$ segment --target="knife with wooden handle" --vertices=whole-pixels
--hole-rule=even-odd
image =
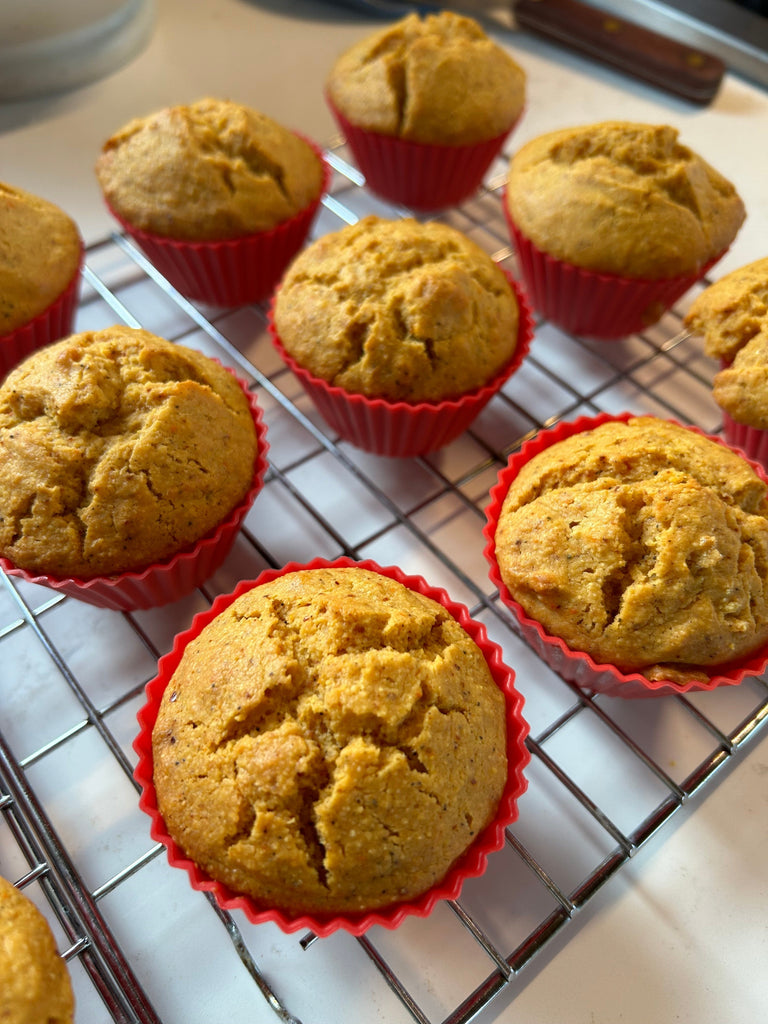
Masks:
[[[577,0],[511,0],[511,8],[517,25],[551,39],[697,104],[707,104],[715,97],[726,69],[720,58],[655,32]]]
[[[726,69],[720,58],[602,10],[582,0],[458,0],[452,3],[412,2],[405,0],[340,0],[348,6],[356,7],[384,17],[400,17],[413,10],[425,13],[447,8],[495,22],[506,28],[524,28],[694,103],[705,105],[715,97]]]

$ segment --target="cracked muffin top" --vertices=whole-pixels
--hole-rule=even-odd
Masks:
[[[531,617],[573,649],[625,671],[639,671],[652,679],[707,679],[708,670],[751,653],[768,642],[768,488],[745,459],[719,443],[671,422],[642,416],[625,422],[610,422],[555,443],[531,459],[513,481],[503,504],[495,536],[498,567],[509,593]]]
[[[339,913],[369,910],[418,896],[438,882],[493,818],[507,778],[505,701],[478,646],[442,605],[381,574],[357,566],[297,570],[243,593],[190,641],[164,693],[153,733],[154,780],[159,811],[172,838],[203,871],[265,907],[296,913]]]
[[[725,364],[713,379],[713,396],[718,405],[736,422],[758,429],[768,429],[768,258],[763,258],[729,273],[702,291],[692,304],[685,319],[686,327],[703,338],[706,353]]]
[[[116,214],[135,228],[177,240],[212,241],[234,238],[268,229],[292,217],[319,196],[323,180],[322,163],[308,142],[258,111],[230,101],[206,98],[188,105],[173,106],[133,120],[106,141],[95,165],[96,174],[105,199]]]
[[[250,406],[236,378],[216,362],[196,351],[136,329],[118,326],[75,335],[35,352],[9,374],[0,389],[0,554],[27,571],[84,579],[139,569],[169,557],[206,535],[244,498],[252,483],[256,454],[256,433]]]
[[[732,361],[718,372],[713,379],[713,397],[722,410],[728,413],[733,421],[761,430],[768,429],[768,318],[761,327],[736,353]]]
[[[768,327],[768,256],[739,268],[725,275],[702,291],[692,303],[685,318],[685,324],[691,331],[703,336],[707,355],[729,361],[757,334]]]
[[[507,277],[486,252],[456,229],[436,222],[422,223],[410,218],[392,221],[371,216],[316,240],[296,258],[283,279],[274,304],[274,322],[282,344],[300,365],[322,379],[351,392],[401,401],[435,401],[456,396],[485,384],[510,361],[517,345],[519,314],[517,299]]]
[[[26,895],[5,879],[0,876],[0,1008],[3,1024],[72,1024],[74,1017],[74,998],[67,967],[58,953],[50,926],[42,914]]]
[[[525,106],[525,73],[505,50],[488,37],[476,20],[450,12],[442,12],[421,18],[414,13],[358,42],[336,60],[325,84],[332,103],[352,123],[361,128],[422,143],[455,145],[469,144],[493,138],[510,129]]]
[[[559,130],[537,137],[520,148],[510,160],[506,197],[510,215],[522,234],[549,255],[589,270],[635,278],[657,279],[697,273],[730,246],[746,216],[743,204],[733,185],[699,156],[679,142],[676,128],[624,122],[606,122]]]
[[[70,217],[53,203],[16,187],[0,182],[0,337],[26,324],[48,307],[62,294],[78,271],[81,252],[81,242],[78,228]]]

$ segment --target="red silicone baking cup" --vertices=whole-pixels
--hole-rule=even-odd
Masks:
[[[322,938],[341,929],[359,937],[375,924],[394,930],[409,916],[427,917],[438,901],[457,899],[465,879],[481,875],[485,870],[488,856],[503,846],[506,828],[517,819],[517,803],[528,785],[523,772],[530,759],[525,742],[529,728],[522,715],[523,699],[515,687],[515,672],[504,664],[500,647],[488,638],[484,625],[471,618],[466,607],[451,600],[444,589],[430,586],[421,576],[407,576],[397,567],[382,567],[370,560],[357,562],[345,557],[331,561],[317,558],[306,564],[290,563],[280,569],[265,571],[255,580],[241,582],[232,593],[217,597],[209,610],[195,616],[188,630],[178,635],[170,652],[159,660],[157,676],[146,686],[146,703],[138,713],[139,733],[133,745],[139,759],[134,774],[142,790],[139,805],[151,818],[151,837],[166,847],[169,864],[187,871],[192,888],[211,893],[221,908],[241,910],[252,923],[272,922],[287,933],[307,928]],[[483,652],[494,680],[503,693],[506,701],[508,777],[495,817],[438,884],[419,897],[366,913],[320,916],[301,914],[293,916],[279,909],[264,909],[249,897],[237,893],[208,875],[189,859],[168,833],[158,809],[153,780],[152,734],[163,692],[180,661],[185,648],[210,622],[245,591],[300,569],[354,567],[380,573],[440,603],[460,624]]]
[[[654,280],[599,273],[554,258],[536,247],[517,227],[512,220],[504,195],[503,206],[507,223],[518,257],[521,278],[534,308],[546,319],[570,333],[606,341],[615,340],[643,331],[658,321],[725,253],[718,255],[694,274]]]
[[[740,449],[749,458],[760,464],[764,470],[768,470],[768,430],[747,425],[735,421],[727,412],[723,411],[723,434],[726,441],[730,446]]]
[[[69,283],[60,295],[45,309],[26,324],[0,337],[0,379],[34,351],[44,346],[67,336],[72,333],[75,315],[78,306],[82,266],[84,261],[84,247],[81,241],[78,266]]]
[[[143,251],[150,262],[172,286],[188,299],[215,306],[229,308],[262,301],[270,295],[290,262],[303,245],[309,233],[322,198],[330,184],[330,169],[321,151],[310,139],[305,139],[322,163],[323,181],[317,197],[300,212],[271,229],[236,238],[219,241],[188,241],[172,239],[135,228],[107,204],[108,208],[123,230]]]
[[[245,517],[262,487],[267,467],[266,455],[269,447],[261,408],[243,380],[236,378],[248,399],[256,429],[257,452],[252,483],[246,495],[221,523],[193,545],[165,560],[151,565],[142,570],[85,579],[36,574],[20,568],[1,556],[0,567],[6,574],[18,577],[30,583],[39,584],[92,605],[118,611],[129,611],[158,607],[180,599],[206,581],[220,566],[229,552]]]
[[[486,510],[486,522],[483,532],[487,542],[484,553],[490,565],[490,579],[498,589],[501,601],[514,613],[524,638],[545,663],[567,681],[575,683],[587,691],[623,698],[640,698],[712,690],[718,687],[737,685],[746,678],[760,676],[768,667],[768,645],[749,656],[720,667],[707,681],[695,680],[682,684],[666,680],[650,680],[638,672],[624,673],[613,665],[596,663],[588,653],[573,650],[562,639],[547,632],[539,622],[531,618],[510,594],[501,577],[496,559],[495,534],[504,500],[511,484],[526,463],[543,450],[575,434],[592,429],[606,422],[625,422],[639,414],[627,413],[615,416],[603,413],[593,418],[581,417],[569,422],[560,422],[550,429],[541,431],[512,455],[490,492],[490,502]],[[695,426],[687,426],[691,430],[729,448],[721,438],[706,434]],[[764,482],[768,483],[768,477],[759,464],[747,459]],[[732,448],[743,457],[743,452]]]
[[[518,340],[511,360],[486,384],[455,398],[436,402],[416,402],[392,401],[349,392],[314,375],[298,364],[283,346],[274,323],[274,299],[270,306],[268,324],[273,343],[286,364],[296,376],[326,422],[342,438],[362,449],[380,455],[395,457],[409,457],[425,454],[447,445],[465,431],[489,401],[519,368],[529,351],[533,336],[534,322],[529,306],[519,286],[507,275],[516,296],[519,311]]]
[[[461,203],[477,192],[491,164],[501,151],[505,141],[519,122],[519,118],[505,131],[491,139],[471,144],[461,145],[426,144],[362,129],[350,123],[326,95],[328,105],[352,152],[356,164],[364,176],[368,188],[383,198],[412,209],[424,211],[440,209]]]

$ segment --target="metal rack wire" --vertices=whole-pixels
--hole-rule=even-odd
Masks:
[[[679,308],[646,333],[612,345],[571,337],[541,322],[528,360],[464,436],[438,454],[409,461],[367,456],[332,436],[270,347],[262,306],[226,312],[195,307],[169,288],[137,249],[119,233],[88,248],[77,330],[123,321],[206,350],[250,379],[265,412],[271,450],[267,480],[224,567],[198,592],[173,607],[132,614],[107,613],[3,576],[0,588],[0,873],[22,885],[48,916],[73,977],[80,1021],[142,1022],[238,1019],[320,1022],[350,1018],[361,999],[388,1020],[463,1024],[515,985],[525,967],[628,860],[758,734],[768,718],[768,684],[761,678],[713,693],[638,702],[588,696],[556,676],[525,646],[488,580],[480,538],[487,493],[508,455],[541,426],[585,412],[648,411],[717,432],[721,420],[709,393],[713,367],[683,330]],[[460,901],[440,906],[429,919],[410,921],[394,932],[375,928],[361,939],[286,935],[221,911],[168,866],[136,805],[132,748],[136,713],[157,659],[198,609],[267,566],[342,554],[373,559],[421,574],[467,605],[501,646],[525,697],[532,761],[518,820],[484,876],[466,885]],[[514,274],[515,262],[500,209],[503,156],[477,198],[439,216],[472,237]],[[327,150],[335,176],[314,230],[317,236],[369,213],[404,215],[369,194],[340,143]],[[600,767],[610,758],[610,778]]]

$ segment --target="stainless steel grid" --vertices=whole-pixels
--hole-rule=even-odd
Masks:
[[[526,647],[488,579],[481,534],[488,491],[509,454],[540,427],[584,413],[632,411],[667,415],[717,433],[721,419],[709,391],[714,366],[682,329],[681,308],[646,333],[613,344],[570,337],[548,323],[539,323],[529,359],[464,436],[439,453],[412,460],[386,460],[357,451],[331,434],[270,346],[264,306],[227,312],[195,307],[172,290],[123,235],[116,234],[88,248],[78,331],[122,321],[208,351],[250,379],[265,412],[271,453],[267,479],[226,564],[202,589],[174,606],[132,614],[108,613],[3,576],[0,588],[0,873],[18,882],[49,918],[73,979],[80,1022],[186,1022],[230,1020],[329,1022],[359,1017],[360,1006],[375,1008],[382,1020],[453,1023],[493,1018],[494,996],[512,992],[525,967],[615,873],[722,769],[731,767],[768,718],[768,685],[763,678],[711,693],[635,702],[586,695],[557,677]],[[529,785],[516,823],[483,877],[466,885],[459,902],[440,905],[430,918],[410,920],[395,932],[376,928],[363,937],[284,935],[271,925],[254,926],[190,889],[184,874],[169,867],[138,808],[133,780],[135,716],[157,660],[196,611],[265,567],[341,554],[395,564],[444,588],[484,623],[515,670],[531,727]],[[476,199],[440,215],[516,272],[499,201],[506,160],[501,157]],[[371,212],[393,217],[406,214],[369,195],[340,142],[327,150],[335,178],[314,230],[316,236]]]

